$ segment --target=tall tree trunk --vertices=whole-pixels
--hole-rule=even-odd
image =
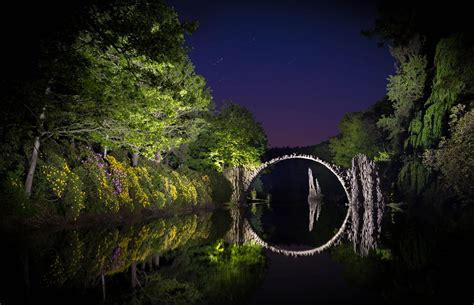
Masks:
[[[106,145],[104,145],[103,158],[105,159],[107,156],[108,150],[108,146]],[[107,134],[106,137],[107,141],[109,138],[109,137]]]
[[[101,274],[102,291],[103,301],[104,303],[106,299],[105,281],[105,279],[104,274]]]
[[[35,138],[33,150],[29,168],[25,183],[25,191],[28,197],[31,195],[33,178],[36,168],[38,158],[38,154],[40,146],[40,133],[41,133],[45,116],[46,107],[43,107],[42,112],[39,117],[40,125],[38,128],[38,132],[39,134]]]
[[[136,288],[136,287],[138,283],[136,271],[137,271],[136,264],[136,262],[133,262],[131,266],[131,284],[132,288]]]
[[[153,255],[152,258],[154,267],[157,268],[159,267],[160,263],[160,256],[158,255]]]
[[[153,260],[152,256],[149,256],[149,257],[147,261],[147,265],[149,266],[149,270],[150,272],[153,271]]]
[[[25,184],[25,190],[28,197],[31,195],[33,178],[36,168],[38,158],[38,154],[40,146],[40,137],[36,135],[35,139],[32,155],[30,162],[29,170],[27,176]]]
[[[133,152],[135,153],[132,153],[132,166],[134,167],[138,166],[139,154],[137,152]]]

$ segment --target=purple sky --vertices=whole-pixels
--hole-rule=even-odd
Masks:
[[[393,61],[386,48],[378,48],[376,42],[361,35],[360,30],[371,28],[375,19],[376,3],[352,4],[338,2],[329,6],[315,1],[203,1],[176,0],[170,1],[182,19],[200,21],[199,30],[186,41],[193,48],[190,55],[198,73],[205,77],[217,105],[221,105],[223,100],[229,100],[245,106],[253,112],[257,120],[261,122],[267,134],[271,146],[304,146],[318,143],[338,133],[337,124],[345,113],[363,110],[384,96],[387,76],[394,73]]]

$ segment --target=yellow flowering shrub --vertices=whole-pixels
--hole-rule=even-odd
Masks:
[[[46,182],[46,186],[52,198],[57,200],[58,205],[57,208],[68,217],[75,219],[79,216],[81,212],[85,207],[85,193],[83,184],[79,175],[71,170],[66,162],[63,158],[56,156],[55,155],[49,163],[43,163],[40,168],[42,176]]]
[[[160,191],[154,191],[155,204],[157,208],[162,208],[166,206],[167,200],[167,199],[164,193]]]
[[[165,176],[163,176],[163,182],[165,193],[166,194],[167,194],[171,201],[172,202],[176,201],[178,197],[177,189],[175,185],[173,185],[173,181],[169,178]]]
[[[85,198],[85,209],[89,212],[118,212],[120,207],[117,199],[114,193],[114,188],[110,179],[105,169],[105,162],[97,156],[92,155],[88,158],[79,168],[75,169],[83,182],[86,195]]]
[[[85,197],[85,193],[83,190],[83,184],[79,176],[75,172],[70,172],[68,178],[67,184],[64,197],[64,201],[66,209],[66,215],[71,218],[75,219],[79,216],[81,212],[85,207],[85,203],[84,201]]]
[[[146,206],[154,208],[162,208],[166,205],[167,199],[165,195],[162,191],[163,190],[160,186],[161,184],[161,180],[158,184],[154,184],[155,181],[157,181],[152,172],[148,168],[143,166],[138,167],[134,168],[135,172],[138,177],[141,188],[148,198],[148,202]]]
[[[41,167],[42,172],[45,177],[47,182],[50,189],[57,198],[62,198],[66,189],[69,170],[68,166],[64,163],[65,167],[59,168],[49,164],[43,164],[42,169]]]
[[[131,210],[135,209],[134,208],[132,198],[130,198],[129,189],[129,180],[127,179],[127,175],[126,166],[120,162],[116,160],[113,156],[108,155],[106,158],[109,164],[109,169],[112,176],[112,182],[115,188],[115,193],[117,196],[120,206],[125,207]]]
[[[130,198],[135,206],[139,208],[142,207],[148,207],[150,204],[148,196],[143,189],[139,177],[140,169],[128,166],[126,168],[127,184]]]
[[[174,171],[169,166],[157,164],[152,161],[145,161],[136,167],[131,166],[129,160],[122,157],[121,161],[109,154],[106,158],[86,147],[81,155],[68,159],[69,165],[61,155],[49,152],[46,158],[39,160],[38,169],[32,197],[44,207],[45,213],[57,213],[76,220],[82,212],[91,213],[116,213],[123,209],[131,211],[135,211],[145,208],[178,208],[212,202],[212,178],[184,167]],[[24,184],[21,180],[12,176],[5,180],[12,190],[17,189],[23,194]],[[71,163],[76,167],[70,168]]]

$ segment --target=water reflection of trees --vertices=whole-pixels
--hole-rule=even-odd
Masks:
[[[101,296],[106,303],[121,304],[224,304],[239,304],[245,301],[263,280],[266,268],[266,259],[260,246],[225,242],[223,238],[229,229],[229,224],[222,222],[222,214],[216,224],[215,215],[192,215],[159,220],[145,224],[104,228],[102,229],[71,230],[50,234],[35,235],[28,238],[28,249],[31,283],[34,288],[30,294],[29,299],[41,300],[41,296],[68,290],[81,290],[80,299],[100,301]],[[58,301],[70,301],[71,296],[65,293]],[[40,290],[46,292],[38,296]],[[30,279],[24,281],[29,283]]]
[[[162,269],[161,272],[163,278],[172,278],[177,280],[182,283],[186,283],[198,291],[199,301],[197,304],[243,304],[247,302],[250,294],[254,292],[264,279],[267,264],[266,259],[260,246],[249,244],[231,244],[227,243],[222,240],[216,240],[214,243],[192,247],[179,249],[175,256],[172,264]],[[150,283],[151,287],[155,285],[161,285],[158,283]]]
[[[434,216],[437,212],[424,206],[423,210],[397,214],[391,223],[386,225],[382,242],[377,248],[370,251],[368,257],[361,257],[354,253],[349,244],[341,244],[331,250],[331,256],[342,263],[344,275],[349,282],[360,287],[369,287],[378,293],[378,297],[383,299],[378,303],[393,304],[400,304],[409,299],[416,303],[425,304],[467,304],[472,297],[472,282],[464,280],[470,277],[474,271],[471,263],[474,251],[464,245],[471,241],[474,233],[474,225],[468,220],[473,218],[474,209],[469,209],[469,213],[458,215],[443,215],[444,218]],[[447,217],[455,217],[456,221]]]
[[[60,286],[69,281],[77,281],[81,282],[93,280],[101,275],[110,275],[124,271],[139,262],[144,266],[159,262],[157,256],[180,247],[188,246],[194,242],[204,239],[209,235],[210,225],[210,216],[201,216],[193,215],[186,217],[163,219],[141,226],[131,226],[127,228],[110,228],[99,231],[95,230],[87,231],[72,230],[52,237],[56,239],[51,248],[56,249],[54,255],[44,257],[49,263],[44,264],[48,268],[45,272],[44,282],[48,285]]]

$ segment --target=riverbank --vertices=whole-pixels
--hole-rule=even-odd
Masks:
[[[222,174],[214,171],[198,171],[183,167],[178,168],[144,159],[137,164],[132,164],[126,153],[119,151],[112,152],[105,157],[89,148],[81,146],[67,153],[61,152],[57,148],[42,156],[38,165],[38,171],[35,176],[32,194],[28,197],[21,182],[23,178],[20,171],[14,175],[11,171],[2,179],[0,212],[0,229],[9,230],[32,230],[50,227],[67,228],[108,223],[139,222],[152,218],[184,214],[216,207],[230,200],[232,186]]]

